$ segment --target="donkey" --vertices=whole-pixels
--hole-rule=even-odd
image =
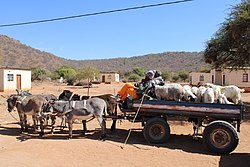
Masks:
[[[52,134],[55,128],[56,118],[56,117],[52,115],[47,115],[46,118],[45,125],[48,125],[48,121],[50,117],[51,119],[51,126],[52,128],[51,131]],[[51,94],[38,94],[44,97],[47,101],[56,100],[57,100],[57,97],[55,95]],[[33,95],[28,91],[24,90],[20,90],[16,89],[17,95],[21,96],[23,97]],[[34,127],[35,125],[35,120],[37,124],[37,121],[35,117],[33,117]],[[61,127],[63,124],[63,122],[65,122],[63,118],[62,117]]]
[[[72,138],[73,121],[76,119],[82,120],[86,120],[95,117],[98,121],[101,127],[102,133],[101,138],[107,137],[106,136],[106,123],[103,117],[103,113],[105,115],[107,111],[107,108],[106,103],[103,99],[97,98],[91,98],[87,100],[75,101],[54,101],[50,103],[53,105],[48,106],[47,111],[54,113],[55,113],[59,116],[64,115],[66,115],[68,123],[69,131],[69,138]]]
[[[27,115],[31,115],[33,119],[35,128],[36,128],[36,120],[38,119],[40,122],[40,129],[41,131],[39,135],[40,135],[40,137],[44,135],[44,130],[43,123],[44,125],[43,111],[44,107],[47,102],[47,101],[43,96],[37,95],[24,96],[24,97],[17,95],[12,95],[7,99],[8,111],[11,113],[15,106],[17,109],[20,121],[20,127],[21,125],[20,133],[21,133],[28,130],[27,119]]]
[[[57,97],[55,95],[51,94],[38,94],[40,95],[44,97],[46,97],[44,98],[48,101],[54,100],[57,100]],[[24,90],[20,90],[16,89],[17,95],[24,96],[22,97],[32,95],[29,91]]]
[[[87,99],[96,97],[102,99],[106,102],[107,108],[107,112],[108,114],[113,116],[117,116],[117,103],[115,99],[110,96],[114,96],[111,94],[105,94],[97,96],[83,96],[76,94],[75,94],[69,90],[63,90],[63,92],[59,95],[58,99],[61,100],[69,101],[73,100],[77,101],[78,100],[87,100]],[[83,133],[84,135],[86,131],[87,133],[86,120],[84,120],[82,121],[83,127]],[[114,119],[111,127],[111,131],[114,131],[116,128],[116,119],[115,121]]]

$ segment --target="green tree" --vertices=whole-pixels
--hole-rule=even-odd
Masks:
[[[136,74],[140,77],[144,77],[145,75],[145,69],[141,67],[135,67],[132,69],[132,73],[135,74]]]
[[[211,69],[203,68],[201,69],[197,72],[208,73],[212,70]]]
[[[65,78],[67,83],[70,85],[73,85],[76,80],[76,78],[77,72],[75,68],[64,65],[65,66],[62,66],[54,72],[53,76],[52,74],[53,77],[54,79],[58,79],[61,77]],[[56,78],[55,78],[54,77],[58,77]]]
[[[88,66],[86,67],[85,67],[79,70],[79,71],[76,76],[78,80],[83,80],[87,79],[88,89],[88,96],[89,94],[89,87],[90,81],[94,80],[96,76],[97,77],[98,77],[100,73],[100,71],[94,67]]]
[[[206,48],[204,53],[205,61],[208,63],[212,64],[212,66],[216,68],[219,67],[227,67],[229,66],[234,68],[238,68],[250,66],[250,8],[250,0],[242,0],[242,2],[236,6],[232,7],[231,11],[228,17],[219,30],[215,33],[214,37],[206,43]]]
[[[187,71],[183,70],[182,70],[178,72],[179,79],[183,80],[181,81],[186,81],[188,79],[189,75],[189,73]]]
[[[130,78],[128,77],[133,73],[130,71],[127,71],[127,73],[126,71],[124,75],[126,78]]]
[[[138,81],[145,76],[145,69],[141,67],[135,67],[131,70],[133,71],[128,71],[123,75],[130,81]]]
[[[137,82],[140,81],[141,77],[137,74],[133,74],[135,73],[131,74],[128,78],[129,81]]]
[[[179,80],[180,79],[179,75],[175,74],[172,76],[172,80],[175,82]]]
[[[46,75],[46,70],[40,67],[35,67],[31,69],[31,79],[32,81],[37,80],[41,80],[43,75]]]
[[[77,79],[80,80],[88,79],[90,81],[94,79],[95,79],[96,76],[97,78],[100,73],[100,71],[94,67],[88,66],[86,67],[85,67],[79,70],[77,74]]]
[[[161,75],[164,80],[166,81],[171,80],[171,74],[172,76],[171,72],[167,71],[163,71]]]

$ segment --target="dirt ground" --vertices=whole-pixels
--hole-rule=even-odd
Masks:
[[[44,166],[48,167],[89,166],[100,166],[104,167],[109,166],[132,167],[152,167],[150,166],[158,167],[162,166],[205,167],[249,166],[250,162],[250,122],[243,121],[239,135],[239,146],[229,155],[216,155],[209,152],[203,143],[201,138],[197,141],[193,141],[191,136],[192,132],[192,127],[191,123],[172,121],[169,122],[171,130],[171,139],[166,143],[158,145],[152,145],[146,142],[141,132],[142,128],[140,123],[136,123],[132,125],[129,121],[125,120],[117,122],[117,129],[114,133],[108,130],[108,134],[112,136],[103,141],[99,140],[100,132],[100,128],[96,120],[90,121],[87,125],[89,132],[84,136],[80,135],[81,123],[74,123],[73,139],[67,140],[68,133],[67,128],[63,130],[57,129],[54,134],[50,134],[47,128],[44,138],[39,138],[37,132],[31,130],[27,133],[19,134],[20,127],[17,120],[18,116],[16,112],[13,112],[13,117],[6,111],[6,100],[0,96],[0,166],[9,167],[37,167]],[[87,95],[87,88],[73,87],[62,85],[55,83],[33,83],[31,93],[36,94],[42,93],[47,94],[51,93],[57,96],[63,89],[69,89],[78,94]],[[111,84],[95,84],[90,90],[90,95],[95,95],[107,93],[115,94],[120,87],[124,84],[122,83],[115,83]],[[250,93],[244,93],[242,96],[243,101],[250,102]],[[130,138],[125,146],[124,143],[130,127],[133,129]],[[8,95],[14,92],[2,92],[0,95]],[[110,128],[112,122],[107,120],[107,128]]]

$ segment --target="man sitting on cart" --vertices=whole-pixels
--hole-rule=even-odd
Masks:
[[[142,94],[146,93],[150,96],[153,96],[153,92],[151,91],[155,84],[156,85],[162,85],[164,84],[163,80],[160,75],[160,72],[156,70],[149,70],[146,74],[144,79],[142,79],[142,81],[138,83],[135,83],[134,85],[130,83],[127,83],[119,90],[117,95],[113,96],[115,99],[123,104],[123,106],[126,106],[126,102],[127,98],[134,99],[139,99],[144,95]]]

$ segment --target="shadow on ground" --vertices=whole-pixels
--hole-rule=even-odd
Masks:
[[[230,167],[230,166],[234,167],[238,166],[236,167],[249,167],[250,165],[250,153],[233,153],[229,155],[222,155],[220,159],[219,166],[220,167]]]
[[[23,142],[30,140],[76,140],[83,139],[100,140],[101,133],[100,132],[100,128],[93,130],[88,131],[84,136],[81,130],[73,130],[73,139],[68,139],[68,130],[66,127],[64,130],[56,129],[52,135],[49,129],[46,129],[44,137],[39,137],[39,130],[34,130],[30,129],[26,132],[20,134],[20,129],[18,126],[14,127],[10,124],[5,125],[0,125],[0,135],[15,136],[18,141]],[[206,154],[213,155],[208,151],[203,143],[200,137],[197,142],[193,140],[192,136],[188,135],[181,135],[171,134],[171,136],[167,143],[159,144],[154,145],[147,142],[144,138],[142,133],[142,129],[133,129],[127,141],[126,145],[131,145],[139,149],[145,146],[151,146],[155,147],[173,149],[173,150],[178,149],[186,152],[193,153]],[[125,144],[124,143],[128,135],[129,130],[118,129],[113,132],[107,130],[108,137],[107,137],[102,141],[107,141],[114,142],[121,146]]]

